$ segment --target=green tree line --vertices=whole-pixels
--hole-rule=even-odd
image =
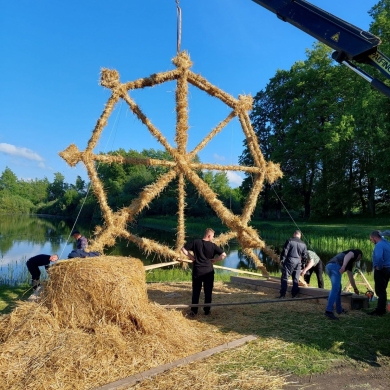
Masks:
[[[47,178],[26,181],[19,178],[7,167],[0,176],[0,213],[47,214],[75,218],[78,214],[83,219],[100,218],[100,208],[92,190],[89,190],[89,185],[79,175],[74,184],[66,183],[63,175],[58,172],[54,174],[54,179],[51,183]],[[157,180],[160,175],[166,172],[166,168],[150,166],[139,164],[102,164],[97,165],[97,171],[106,193],[108,204],[114,211],[131,204],[133,200],[137,198],[143,189]],[[235,213],[241,212],[241,192],[239,188],[231,189],[226,172],[199,171],[198,173],[203,179],[218,195],[220,200]],[[173,182],[160,194],[140,216],[174,216],[177,212],[177,182]],[[213,217],[215,214],[208,204],[198,193],[196,189],[191,183],[187,181],[186,190],[186,215],[192,217]],[[172,157],[166,152],[152,149],[140,151],[119,149],[107,153],[112,155],[143,159],[150,158],[164,160],[168,160]]]
[[[390,184],[389,176],[390,164],[390,120],[390,99],[371,88],[369,83],[344,66],[336,64],[331,57],[331,49],[317,42],[306,54],[306,60],[297,62],[288,70],[278,70],[264,89],[255,96],[251,119],[266,159],[280,163],[284,177],[273,186],[265,185],[259,201],[262,215],[266,217],[271,213],[280,213],[283,203],[288,209],[298,211],[305,217],[321,218],[347,216],[357,213],[371,216],[389,212]],[[368,12],[373,19],[369,31],[382,38],[381,52],[390,54],[390,0],[381,0]],[[240,158],[240,163],[246,165],[253,161],[245,144],[244,151]],[[360,65],[369,73],[389,84],[374,68]],[[250,189],[252,179],[248,176],[241,187],[244,193]]]

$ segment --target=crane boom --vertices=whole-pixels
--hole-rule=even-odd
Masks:
[[[376,68],[390,80],[390,59],[378,50],[381,41],[378,37],[343,20],[323,10],[304,0],[252,0],[275,14],[278,18],[293,25],[335,50],[332,56],[336,61],[345,65],[369,82],[373,88],[378,90],[390,98],[390,87],[361,69],[353,63],[355,62],[368,64]]]

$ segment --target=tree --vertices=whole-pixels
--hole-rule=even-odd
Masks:
[[[18,193],[18,181],[17,177],[12,171],[10,168],[6,167],[1,176],[0,177],[0,191],[6,191],[11,194],[13,195],[17,195]]]
[[[61,173],[58,172],[54,174],[55,177],[53,183],[50,184],[48,188],[48,193],[49,191],[48,198],[50,200],[54,200],[62,198],[66,191],[68,187],[68,185],[64,182],[65,178]]]
[[[87,188],[86,182],[78,175],[76,179],[76,181],[74,187],[79,194],[81,195],[85,195]]]

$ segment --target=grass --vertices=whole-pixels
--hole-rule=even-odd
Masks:
[[[306,302],[282,302],[274,304],[249,305],[213,308],[211,317],[198,316],[197,321],[216,326],[220,332],[236,332],[242,335],[251,334],[258,336],[257,340],[252,342],[242,349],[226,353],[218,358],[218,372],[228,376],[230,372],[247,371],[263,368],[269,373],[303,375],[324,373],[335,367],[358,367],[368,369],[381,365],[389,365],[390,343],[388,336],[388,316],[371,318],[362,310],[355,310],[341,316],[339,321],[332,321],[325,318],[323,305]],[[277,290],[263,289],[259,292],[241,288],[229,283],[216,283],[213,302],[246,301],[265,299],[274,299],[277,294]],[[162,304],[176,304],[190,301],[191,288],[189,283],[174,283],[172,284],[158,284],[148,287],[150,298]],[[163,291],[168,293],[165,297]]]
[[[200,377],[205,378],[204,387],[210,379],[207,375],[211,375],[216,384],[213,388],[230,389],[259,389],[260,381],[268,381],[267,377],[288,375],[302,375],[325,373],[334,368],[353,367],[358,369],[371,370],[378,366],[389,366],[390,342],[388,335],[388,316],[374,317],[369,316],[363,311],[354,310],[345,315],[340,316],[340,321],[330,321],[323,316],[324,307],[308,301],[281,302],[274,304],[269,304],[217,307],[213,308],[211,316],[198,315],[192,321],[212,338],[216,333],[225,334],[230,339],[236,339],[249,334],[256,335],[258,339],[240,348],[215,355],[195,365],[186,365],[181,368],[172,370],[140,385],[141,389],[164,388],[161,383],[168,380],[177,385],[184,377],[187,382],[190,375],[195,377],[193,385],[184,388],[198,389],[197,384]],[[149,299],[161,304],[177,304],[191,302],[191,271],[176,269],[167,270],[157,269],[147,273],[148,286]],[[239,302],[275,299],[278,290],[264,289],[258,291],[233,284],[227,281],[231,274],[217,272],[213,298],[213,302]],[[23,294],[28,287],[9,287],[1,286],[0,291],[0,314],[8,313],[14,306],[17,299],[24,298]],[[325,276],[325,284],[329,287],[329,279]],[[247,387],[251,380],[257,385]],[[259,379],[261,375],[265,375],[264,379]]]
[[[190,269],[185,270],[175,267],[177,268],[165,269],[161,269],[163,268],[151,270],[146,272],[146,280],[148,283],[155,282],[167,282],[192,281],[192,273]],[[215,272],[215,281],[222,281],[226,282],[230,281],[231,273],[226,272],[217,270]]]
[[[239,383],[247,383],[265,370],[268,375],[296,375],[300,376],[327,372],[335,368],[351,367],[370,371],[379,366],[390,367],[390,340],[388,330],[390,314],[382,317],[374,317],[366,315],[365,311],[352,311],[346,315],[340,315],[340,321],[331,321],[325,318],[323,314],[325,308],[321,305],[302,302],[282,302],[275,304],[249,305],[213,308],[212,316],[199,315],[194,320],[197,326],[201,326],[212,336],[218,331],[236,338],[249,334],[257,335],[257,340],[237,349],[219,354],[193,366],[189,365],[177,370],[171,370],[146,383],[140,383],[141,389],[164,388],[158,380],[170,380],[176,384],[197,372],[191,389],[196,390],[200,378],[206,378],[211,371],[218,377],[215,380],[221,390],[226,382],[238,384],[228,389],[259,389],[258,384],[253,387],[245,387]],[[324,262],[340,251],[353,247],[361,248],[367,261],[371,258],[372,247],[367,239],[370,231],[387,227],[382,222],[362,221],[351,226],[343,223],[326,224],[306,223],[302,222],[299,226],[315,251],[320,254]],[[147,287],[150,299],[162,304],[178,304],[191,302],[191,271],[178,268],[171,269],[156,269],[147,272]],[[229,283],[231,273],[216,271],[213,302],[233,302],[275,298],[277,290],[260,292],[238,287]],[[276,221],[272,222],[253,221],[252,225],[258,230],[261,237],[276,248],[280,247],[296,227],[290,223]],[[17,299],[23,299],[27,286],[18,287],[0,286],[0,314],[10,313]],[[200,221],[191,221],[187,233],[196,236],[207,226],[224,231],[213,221]],[[174,232],[175,224],[164,218],[164,228]],[[363,274],[374,288],[373,275],[370,271]],[[325,288],[329,289],[331,285],[328,277],[324,275]],[[361,293],[368,291],[366,286],[358,284]],[[344,273],[342,280],[343,287],[349,280]],[[312,274],[311,284],[316,287],[316,276]],[[147,222],[152,227],[157,227],[150,218]],[[376,302],[370,302],[371,308],[375,307]],[[272,276],[281,276],[278,272]],[[357,281],[362,282],[357,275]]]
[[[385,357],[390,355],[390,342],[387,329],[388,323],[387,316],[375,318],[366,315],[364,311],[354,311],[342,317],[340,321],[331,321],[323,318],[324,308],[311,304],[303,304],[303,311],[296,307],[293,311],[287,302],[280,311],[278,306],[264,310],[257,310],[255,306],[243,306],[240,315],[244,317],[245,328],[235,330],[245,334],[255,334],[260,338],[246,347],[244,352],[227,352],[229,358],[221,359],[218,364],[218,371],[222,373],[236,372],[240,370],[253,369],[262,367],[268,372],[278,372],[294,374],[298,376],[325,372],[334,366],[351,365],[349,366],[361,365],[371,367],[382,364]],[[177,282],[180,275],[186,276],[180,281],[191,281],[191,271],[159,269],[150,271],[147,277],[147,281],[161,282],[169,287],[170,283]],[[363,295],[368,290],[359,274],[355,276],[360,291]],[[224,285],[229,285],[230,274],[226,273],[215,274]],[[365,274],[366,279],[374,288],[373,273]],[[330,289],[331,285],[329,278],[324,274],[325,288]],[[190,301],[190,296],[184,298],[182,288],[179,295],[182,295],[181,302]],[[345,286],[349,280],[345,273],[342,278],[342,285]],[[233,291],[234,301],[240,300],[240,295]],[[316,286],[316,277],[313,273],[311,283]],[[376,302],[372,301],[369,306],[375,307]],[[273,299],[276,292],[272,292],[274,295],[266,299]],[[192,289],[188,283],[188,293]],[[387,294],[390,298],[390,286]],[[244,299],[249,300],[254,299],[250,297]],[[375,327],[375,332],[369,330]],[[272,276],[281,276],[276,273]]]
[[[0,285],[0,314],[5,314],[11,312],[15,305],[17,300],[21,300],[25,299],[30,294],[25,294],[30,288],[29,286],[25,285],[14,286],[12,287],[4,285]]]

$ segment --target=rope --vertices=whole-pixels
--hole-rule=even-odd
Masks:
[[[176,0],[177,12],[177,54],[179,54],[180,53],[181,41],[182,21],[181,12],[181,9],[179,5],[179,0]]]
[[[271,187],[273,190],[276,196],[281,203],[288,214],[296,227],[301,233],[302,234],[302,238],[304,238],[304,239],[309,245],[311,247],[309,240],[307,239],[306,238],[302,231],[295,221],[292,216],[289,212],[285,205],[276,192],[273,185]]]
[[[74,223],[65,243],[64,244],[61,252],[59,256],[60,260],[62,256],[69,241],[71,236],[71,232],[74,230],[86,201],[90,191],[92,185],[90,181],[89,183],[86,194],[84,198],[81,206]],[[118,112],[113,125],[112,127],[105,147],[104,152],[106,152],[107,148],[113,132],[117,130],[119,118],[121,113],[122,108],[122,104],[123,102],[121,101]],[[98,162],[96,169],[97,173],[100,165],[100,162]],[[114,141],[115,139],[115,132],[114,134]]]

